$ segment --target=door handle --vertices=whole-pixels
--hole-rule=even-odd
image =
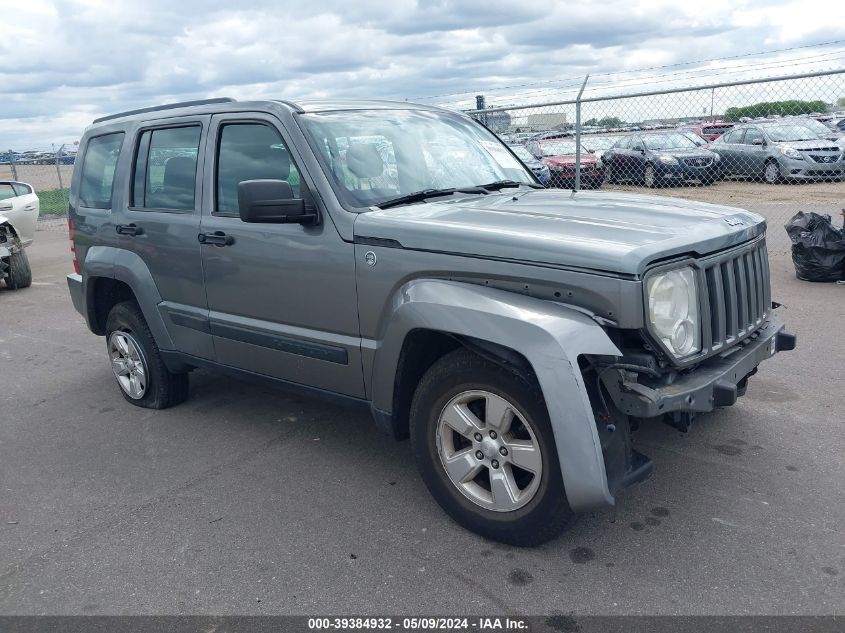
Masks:
[[[229,236],[221,231],[216,231],[212,233],[202,233],[198,234],[198,240],[200,244],[208,244],[220,247],[232,245],[235,241],[233,236]]]
[[[143,234],[143,229],[133,223],[126,225],[116,225],[115,229],[118,234],[122,235],[135,236]]]

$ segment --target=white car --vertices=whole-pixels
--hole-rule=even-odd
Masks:
[[[13,181],[0,181],[0,279],[5,280],[6,286],[13,289],[28,287],[32,281],[31,269],[24,249],[30,245],[33,241],[40,209],[40,202],[31,185]]]

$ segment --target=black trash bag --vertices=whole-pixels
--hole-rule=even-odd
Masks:
[[[821,282],[831,282],[845,279],[845,233],[833,226],[830,215],[822,215],[812,212],[806,213],[800,211],[784,226],[792,242],[792,257],[797,277],[803,280]]]

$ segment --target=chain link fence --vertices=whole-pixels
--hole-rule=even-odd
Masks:
[[[845,69],[755,80],[619,94],[606,94],[613,86],[591,90],[588,77],[578,97],[568,101],[477,109],[467,111],[506,141],[546,186],[568,189],[606,189],[672,196],[745,208],[765,215],[771,225],[783,225],[798,209],[838,215],[845,202]],[[770,248],[784,252],[790,247],[783,229],[770,231]],[[517,94],[511,97],[515,102],[526,101]]]
[[[0,151],[0,181],[14,181],[27,183],[33,187],[39,198],[42,218],[47,219],[64,216],[67,210],[69,188],[76,155],[75,150],[68,150],[63,146],[57,150],[17,152],[12,150]]]

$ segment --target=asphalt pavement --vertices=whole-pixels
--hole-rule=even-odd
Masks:
[[[799,348],[766,361],[738,404],[699,419],[688,435],[656,422],[637,434],[637,448],[656,462],[652,478],[620,495],[616,508],[584,515],[571,531],[538,549],[519,549],[488,542],[451,522],[428,494],[414,468],[408,443],[396,443],[379,433],[365,414],[200,370],[191,375],[191,399],[168,411],[148,411],[125,404],[111,375],[103,340],[90,333],[70,303],[63,276],[71,269],[67,235],[61,231],[40,231],[29,251],[36,283],[24,291],[0,290],[0,614],[481,614],[842,614],[845,609],[845,407],[843,383],[845,286],[796,281],[788,255],[772,255],[773,298],[785,304],[778,312],[799,335]]]

